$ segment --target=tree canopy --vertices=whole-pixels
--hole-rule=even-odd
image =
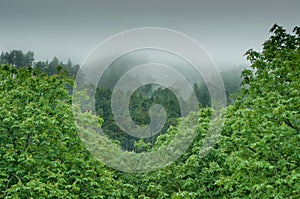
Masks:
[[[48,66],[57,67],[59,61],[55,59],[49,63],[41,63],[29,68],[34,54],[28,53],[28,61],[17,52],[12,52],[13,58],[2,52],[0,71],[0,198],[177,198],[299,198],[300,192],[300,50],[300,28],[296,26],[292,33],[288,33],[284,28],[275,24],[270,31],[272,36],[264,42],[261,53],[251,49],[245,53],[251,64],[250,68],[242,71],[241,89],[232,87],[236,93],[230,104],[224,111],[225,123],[218,141],[212,149],[203,144],[209,125],[214,125],[211,116],[214,110],[207,105],[200,107],[199,112],[192,114],[185,118],[180,118],[175,121],[178,112],[175,97],[162,89],[153,91],[148,87],[142,88],[131,97],[131,112],[135,121],[144,124],[150,120],[145,113],[152,103],[161,103],[170,110],[172,117],[167,121],[172,125],[152,141],[139,139],[131,140],[133,151],[140,153],[157,150],[161,147],[165,146],[189,127],[191,119],[199,122],[194,127],[197,131],[197,135],[185,153],[173,163],[161,169],[147,173],[125,173],[108,167],[94,158],[84,146],[79,137],[75,127],[72,110],[71,87],[75,80],[62,71],[48,72]],[[96,100],[97,116],[87,111],[81,114],[90,117],[96,117],[108,131],[108,139],[112,139],[119,148],[126,137],[116,139],[118,129],[111,121],[109,97],[111,91],[107,88],[98,88]],[[202,100],[207,98],[202,88],[195,84],[194,88],[198,93],[197,97]],[[201,156],[205,150],[210,151],[205,157]],[[84,120],[85,125],[91,125],[88,120]],[[70,60],[67,64],[71,69],[72,64]]]

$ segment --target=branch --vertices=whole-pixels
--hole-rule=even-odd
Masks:
[[[284,122],[290,127],[299,131],[300,129],[300,128],[298,128],[291,123],[288,119],[285,119]]]
[[[11,180],[12,180],[13,176],[11,173],[10,178],[7,183],[6,186],[6,190],[7,190]]]
[[[250,147],[248,147],[252,152],[257,153],[255,150]]]

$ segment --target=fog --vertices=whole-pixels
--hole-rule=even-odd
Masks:
[[[154,0],[149,1],[133,0],[118,1],[114,0],[107,1],[95,0],[84,1],[76,0],[55,0],[51,1],[31,0],[24,1],[14,0],[0,0],[0,51],[8,51],[13,49],[30,50],[34,51],[36,60],[50,60],[55,56],[64,61],[70,58],[75,63],[81,64],[90,51],[99,43],[112,35],[128,29],[151,26],[169,28],[182,32],[192,37],[205,48],[218,67],[234,66],[247,63],[243,54],[250,48],[261,50],[261,45],[269,36],[268,31],[275,22],[290,30],[299,23],[300,15],[300,1],[296,0],[283,1],[279,0],[271,1],[247,1],[235,0],[221,1],[213,0],[207,1],[189,0],[185,1],[179,0],[166,0],[162,1]]]

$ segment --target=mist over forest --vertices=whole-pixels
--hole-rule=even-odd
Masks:
[[[300,0],[244,1],[153,0],[149,1],[131,0],[120,1],[114,0],[104,1],[54,0],[50,1],[28,0],[0,0],[0,198],[7,199],[89,198],[100,199],[206,199],[214,198],[277,199],[300,199],[300,52]]]
[[[208,90],[209,84],[214,84],[214,73],[206,83],[202,78],[195,78],[195,71],[187,62],[170,55],[146,52],[149,57],[139,56],[145,52],[137,52],[119,58],[109,65],[96,87],[89,83],[79,65],[69,60],[65,63],[55,57],[50,61],[35,61],[34,52],[17,50],[2,52],[0,58],[0,128],[1,132],[0,165],[0,198],[65,198],[241,198],[297,198],[300,194],[300,164],[299,126],[300,94],[299,84],[300,54],[299,48],[300,28],[295,26],[293,34],[288,34],[283,27],[276,24],[270,30],[272,36],[263,45],[263,52],[258,52],[251,49],[245,52],[251,66],[229,67],[220,71],[225,86],[226,106],[221,111],[216,111],[212,105],[211,94]],[[197,112],[190,112],[186,117],[181,115],[182,107],[189,107],[188,97],[179,99],[173,88],[155,84],[146,84],[133,91],[113,91],[119,79],[136,66],[147,62],[151,57],[152,61],[169,65],[184,75],[196,94]],[[141,137],[124,132],[120,124],[132,128],[133,123],[141,127],[149,125],[151,134]],[[123,106],[118,107],[123,98],[129,97],[129,113],[117,121],[113,113],[113,95],[116,95],[115,102],[122,116]],[[217,119],[212,117],[216,112],[225,115],[224,125],[221,130]],[[170,161],[167,165],[154,170],[158,161]],[[129,76],[129,80],[143,82],[138,76]],[[144,157],[153,153],[157,154],[142,164]],[[164,122],[161,127],[153,126],[153,120],[158,119],[157,124],[161,125],[160,117]],[[178,155],[176,159],[167,159],[171,148],[173,155]],[[176,143],[191,143],[182,147],[171,144]],[[146,74],[142,74],[146,79],[156,78]],[[164,108],[158,110],[157,103]],[[112,156],[112,154],[124,154],[120,156]],[[191,131],[195,133],[191,140]],[[161,117],[166,111],[166,118]],[[96,130],[101,127],[101,134]],[[76,103],[80,98],[82,103]],[[219,131],[220,135],[212,133]]]
[[[109,65],[103,75],[99,80],[99,84],[96,93],[96,114],[104,119],[103,126],[103,130],[109,137],[119,141],[124,149],[129,150],[134,150],[134,142],[140,140],[122,132],[114,121],[111,110],[110,102],[113,89],[120,78],[131,69],[137,66],[148,63],[158,63],[167,65],[175,69],[186,78],[193,87],[195,93],[200,107],[210,107],[211,103],[207,84],[213,83],[213,78],[214,74],[211,74],[210,82],[205,82],[194,67],[185,60],[177,56],[163,51],[145,50],[132,52],[119,58]],[[167,107],[168,118],[161,132],[146,142],[153,142],[159,134],[164,134],[171,125],[176,127],[177,120],[181,115],[181,111],[179,103],[175,96],[170,89],[161,85],[151,84],[146,84],[135,91],[130,102],[130,112],[135,122],[140,125],[145,125],[150,123],[148,112],[151,106],[158,103],[163,105],[163,107]],[[14,65],[17,69],[24,68],[33,68],[50,76],[65,73],[69,77],[75,78],[77,74],[88,86],[90,79],[85,79],[85,75],[79,72],[80,64],[75,64],[69,59],[65,64],[56,57],[49,61],[35,61],[34,55],[33,51],[23,52],[20,50],[12,50],[8,52],[2,52],[0,58],[0,64]],[[241,82],[241,71],[245,69],[245,66],[229,67],[221,71],[222,76],[226,90],[227,102],[229,104],[233,103],[234,99],[233,95],[239,91]],[[146,80],[136,76],[131,78],[131,81],[136,81],[139,85],[143,85],[141,82]],[[154,77],[149,74],[148,78],[151,79],[160,78]],[[172,79],[172,76],[166,76],[165,78]],[[192,94],[186,93],[187,98]],[[88,73],[96,73],[92,71]],[[186,88],[178,88],[184,90]]]

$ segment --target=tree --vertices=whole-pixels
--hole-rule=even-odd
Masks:
[[[59,65],[59,61],[57,57],[54,57],[53,59],[49,64],[47,68],[47,73],[50,75],[56,74],[57,72],[57,68]]]
[[[42,72],[46,72],[48,65],[48,61],[44,62],[43,61],[39,61],[35,63],[34,68]]]
[[[198,127],[198,134],[189,148],[177,161],[160,170],[146,174],[120,176],[128,183],[138,187],[139,193],[134,197],[155,198],[298,198],[300,194],[300,166],[299,162],[300,156],[300,138],[299,134],[300,116],[299,112],[300,108],[300,53],[299,44],[300,28],[295,27],[293,35],[288,34],[282,27],[275,25],[270,31],[274,34],[263,44],[264,48],[261,53],[250,50],[246,54],[251,62],[252,70],[246,70],[242,71],[243,79],[242,86],[233,104],[226,108],[226,119],[222,134],[216,146],[203,159],[199,155],[203,146],[203,139],[210,122],[211,109],[202,109],[195,115],[199,122]],[[169,128],[167,133],[158,137],[154,150],[169,143],[182,129],[186,129],[186,125],[194,117],[190,115],[187,119],[182,119],[177,126]]]
[[[246,54],[248,59],[251,63],[252,70],[244,70],[242,74],[243,76],[243,86],[233,106],[228,109],[228,118],[224,135],[228,141],[223,142],[224,150],[228,152],[228,156],[226,159],[227,173],[216,183],[222,187],[229,198],[298,198],[300,194],[300,166],[299,162],[300,156],[300,138],[299,134],[300,130],[300,78],[300,46],[299,42],[300,32],[300,28],[296,27],[293,34],[288,34],[284,28],[275,24],[270,31],[274,34],[263,45],[263,52],[257,52],[253,50],[249,50]]]
[[[34,54],[32,51],[28,51],[28,52],[24,54],[21,50],[13,50],[9,52],[2,52],[0,58],[0,63],[3,64],[7,64],[12,65],[18,68],[23,67],[31,67],[34,60]]]
[[[34,52],[30,51],[28,51],[24,56],[24,65],[22,66],[32,67],[34,59]]]
[[[119,189],[118,182],[113,179],[112,172],[105,166],[94,159],[83,146],[77,134],[74,124],[72,110],[71,99],[65,87],[66,84],[73,84],[72,79],[67,79],[64,74],[49,76],[31,68],[23,68],[19,69],[6,65],[0,66],[0,133],[0,198],[116,198],[118,195],[117,190]]]
[[[206,135],[209,127],[218,128],[210,116],[216,111],[211,108],[201,108],[198,113],[192,113],[185,118],[180,118],[161,135],[157,137],[153,145],[142,139],[134,139],[125,135],[117,135],[120,131],[113,120],[110,103],[111,89],[97,88],[96,97],[96,112],[104,118],[103,128],[126,149],[133,150],[141,154],[145,152],[154,152],[171,143],[173,139],[184,140],[190,130],[197,130],[197,135],[185,153],[174,162],[159,170],[148,173],[132,174],[113,170],[96,161],[83,146],[76,131],[73,119],[71,100],[66,85],[73,84],[73,80],[66,77],[65,73],[60,73],[49,76],[31,68],[15,69],[15,53],[1,53],[1,60],[8,64],[0,67],[0,198],[162,198],[299,198],[300,192],[300,112],[300,28],[296,27],[292,34],[288,34],[284,28],[275,24],[271,29],[272,36],[264,43],[262,53],[250,49],[246,54],[252,68],[242,71],[242,84],[235,101],[222,112],[226,119],[219,140],[213,148],[203,145],[206,138],[210,143],[216,139],[216,135]],[[171,116],[166,122],[171,125],[180,110],[175,96],[167,92],[168,89],[146,87],[132,95],[129,107],[134,120],[145,125],[150,121],[146,114],[150,106],[157,103],[163,105]],[[108,144],[108,138],[96,139],[98,135],[93,131],[94,125],[90,121],[102,124],[103,120],[89,112],[90,104],[85,107],[75,107],[78,111],[75,115],[80,127],[87,127],[82,136],[87,136],[90,148],[105,153],[110,161],[112,152],[122,151],[122,147]],[[136,161],[131,150],[120,163]],[[153,162],[160,161],[163,156],[158,155],[145,166],[151,167]],[[198,98],[204,88],[194,85]],[[60,62],[54,59],[51,66],[55,66]],[[211,150],[206,156],[202,157],[202,152]],[[89,93],[92,86],[81,93]],[[145,165],[136,164],[137,170]],[[176,144],[171,149],[176,154]]]

